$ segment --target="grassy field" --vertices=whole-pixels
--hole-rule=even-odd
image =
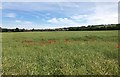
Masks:
[[[24,75],[28,74],[33,75],[60,75],[106,75],[114,75],[118,74],[118,48],[117,44],[118,40],[118,32],[116,31],[84,31],[66,32],[62,31],[60,32],[34,32],[14,33],[3,33],[2,36],[2,46],[3,44],[2,51],[3,51],[2,58],[3,74],[8,75],[12,75],[10,74],[17,75]]]

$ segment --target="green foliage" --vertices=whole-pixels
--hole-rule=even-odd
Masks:
[[[49,29],[34,29],[34,28],[29,30],[25,29],[18,29],[20,28],[12,29],[2,28],[0,27],[2,30],[2,32],[26,32],[39,31],[96,31],[109,30],[120,30],[120,24],[109,24],[107,25],[92,25],[77,27],[73,27],[63,28]]]
[[[118,32],[116,31],[87,31],[75,32],[77,31],[71,32],[66,32],[62,31],[64,32],[34,32],[14,33],[3,33],[3,42],[2,40],[3,48],[3,53],[2,57],[3,67],[3,74],[8,75],[12,75],[10,74],[17,75],[28,75],[26,74],[33,75],[117,75],[118,73],[118,49],[116,46],[117,42]]]

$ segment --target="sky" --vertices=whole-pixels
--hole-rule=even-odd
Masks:
[[[36,28],[36,29],[38,28],[42,29],[49,28],[54,28],[69,27],[73,27],[84,26],[91,25],[108,24],[117,24],[118,22],[118,3],[116,2],[2,2],[4,3],[0,4],[0,17],[3,17],[0,20],[1,21],[2,19],[2,24],[1,22],[0,25],[5,28],[17,28],[15,27],[21,28],[25,28],[29,29]]]

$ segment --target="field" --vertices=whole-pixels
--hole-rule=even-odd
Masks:
[[[117,43],[118,41],[118,31],[76,31],[66,32],[63,31],[59,32],[29,32],[3,33],[2,36],[2,60],[3,74],[6,75],[28,75],[26,74],[35,75],[84,75],[114,75],[118,74],[118,49],[119,47]]]

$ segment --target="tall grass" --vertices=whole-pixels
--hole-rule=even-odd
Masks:
[[[3,45],[3,52],[2,56],[3,56],[2,60],[3,68],[3,74],[8,75],[14,74],[17,75],[28,75],[26,74],[35,75],[84,75],[114,75],[118,74],[118,49],[116,46],[117,42],[118,32],[116,31],[86,31],[76,32],[78,31],[72,32],[66,32],[62,31],[64,32],[34,32],[14,33],[3,33],[2,43]]]

